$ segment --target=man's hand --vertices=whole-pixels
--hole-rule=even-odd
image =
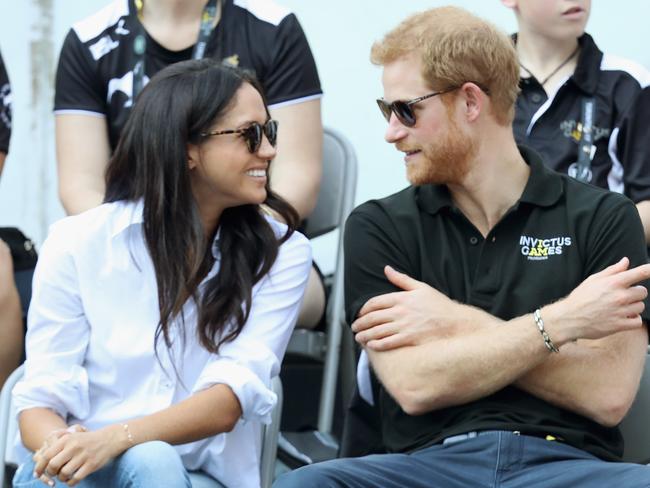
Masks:
[[[35,466],[33,475],[51,486],[51,480],[55,477],[69,486],[74,486],[91,474],[104,466],[129,446],[121,427],[117,425],[91,432],[80,426],[74,426],[66,430],[53,432],[45,442],[43,447],[34,455]]]
[[[619,332],[641,328],[643,323],[640,315],[645,307],[644,300],[648,294],[646,288],[635,284],[650,278],[650,263],[629,269],[629,258],[623,258],[618,262],[601,271],[590,276],[579,285],[568,297],[549,307],[549,324],[563,322],[563,332],[571,335],[570,339],[599,339]]]
[[[459,304],[425,283],[416,280],[403,273],[398,272],[387,265],[383,271],[390,282],[405,291],[389,293],[371,298],[364,304],[352,326],[356,341],[368,348],[379,351],[389,350],[401,347],[421,344],[431,339],[453,335],[463,330],[471,330],[480,326],[480,321],[460,320],[461,316],[466,318],[470,312],[483,313],[471,307]],[[490,318],[485,313],[483,317]]]

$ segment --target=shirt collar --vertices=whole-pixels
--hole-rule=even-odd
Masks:
[[[136,201],[124,201],[116,202],[115,204],[121,207],[118,211],[117,215],[114,221],[111,235],[112,239],[133,225],[139,225],[143,224],[143,216],[144,206],[143,199],[141,198]],[[220,255],[219,246],[220,228],[218,228],[215,234],[215,236],[211,245],[211,252],[215,260],[219,260]]]
[[[570,79],[585,93],[591,95],[595,94],[599,80],[600,68],[603,56],[603,52],[598,48],[590,34],[584,33],[578,40],[581,49],[578,58],[575,71]],[[517,35],[516,33],[511,36],[515,45],[517,41]]]
[[[544,165],[540,155],[532,149],[524,146],[519,146],[519,150],[523,158],[529,165],[531,170],[529,178],[518,203],[523,202],[539,206],[550,206],[556,203],[563,193],[562,179],[559,175]],[[448,189],[445,185],[424,185],[414,188],[417,205],[424,211],[433,215],[437,213],[444,208],[455,208]]]
[[[115,202],[114,205],[118,205],[119,209],[113,223],[111,234],[111,237],[115,237],[132,225],[143,224],[143,207],[144,209],[143,199],[139,199],[135,201],[123,201]]]
[[[543,207],[551,206],[556,203],[563,193],[562,177],[559,174],[545,166],[540,155],[532,149],[525,146],[519,146],[519,150],[523,158],[530,166],[530,175],[519,201]]]
[[[596,91],[599,79],[601,65],[603,56],[603,52],[598,48],[593,39],[589,34],[585,33],[578,40],[579,44],[581,48],[576,67],[572,79],[579,88],[587,94],[594,95]]]

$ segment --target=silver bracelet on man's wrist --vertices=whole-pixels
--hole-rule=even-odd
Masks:
[[[539,308],[534,311],[533,316],[536,325],[542,337],[547,348],[552,352],[559,353],[559,349],[555,346],[549,335],[545,329],[543,320],[541,316],[541,311]]]

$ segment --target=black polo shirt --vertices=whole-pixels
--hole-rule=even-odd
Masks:
[[[446,186],[410,187],[384,199],[370,201],[356,208],[347,221],[345,239],[345,286],[347,320],[351,323],[364,303],[372,297],[397,290],[385,277],[382,269],[387,264],[429,284],[456,301],[479,307],[493,315],[507,320],[533,311],[567,295],[587,277],[627,256],[634,266],[646,262],[643,230],[635,206],[623,196],[582,183],[546,168],[536,153],[522,148],[522,154],[532,167],[530,177],[520,199],[485,238],[453,204]],[[468,404],[450,407],[419,416],[408,416],[384,389],[380,388],[379,401],[384,443],[389,451],[404,452],[427,446],[452,435],[478,430],[515,430],[534,435],[551,434],[605,459],[621,459],[622,439],[618,428],[605,428],[582,416],[552,405],[513,386],[509,386],[493,394]],[[650,317],[647,309],[643,318]]]
[[[578,40],[581,48],[575,71],[550,99],[537,79],[533,77],[520,79],[521,92],[516,103],[516,112],[513,128],[517,142],[533,148],[539,152],[548,166],[562,173],[568,173],[578,158],[579,142],[582,136],[580,127],[582,104],[586,97],[595,99],[594,125],[593,129],[595,150],[591,166],[592,173],[590,182],[594,185],[624,194],[636,202],[650,199],[650,157],[647,145],[647,136],[637,138],[621,137],[622,133],[633,134],[647,129],[647,116],[643,117],[640,127],[636,127],[634,117],[626,117],[627,112],[638,110],[643,114],[650,112],[650,105],[639,105],[636,101],[641,88],[650,82],[650,73],[641,66],[630,61],[603,53],[587,33]]]

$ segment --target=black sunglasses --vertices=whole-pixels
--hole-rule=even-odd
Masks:
[[[416,118],[412,108],[412,106],[422,101],[435,96],[450,92],[458,88],[459,87],[453,87],[448,89],[431,93],[420,97],[405,101],[397,100],[391,103],[389,103],[383,99],[377,99],[376,101],[383,115],[387,121],[390,121],[391,113],[394,113],[400,122],[407,127],[413,127],[416,123]]]
[[[254,122],[245,128],[210,132],[200,134],[204,137],[215,136],[230,134],[239,134],[244,140],[250,153],[255,154],[261,146],[263,134],[266,136],[271,146],[276,147],[277,139],[278,121],[269,118],[263,125],[257,122]]]

